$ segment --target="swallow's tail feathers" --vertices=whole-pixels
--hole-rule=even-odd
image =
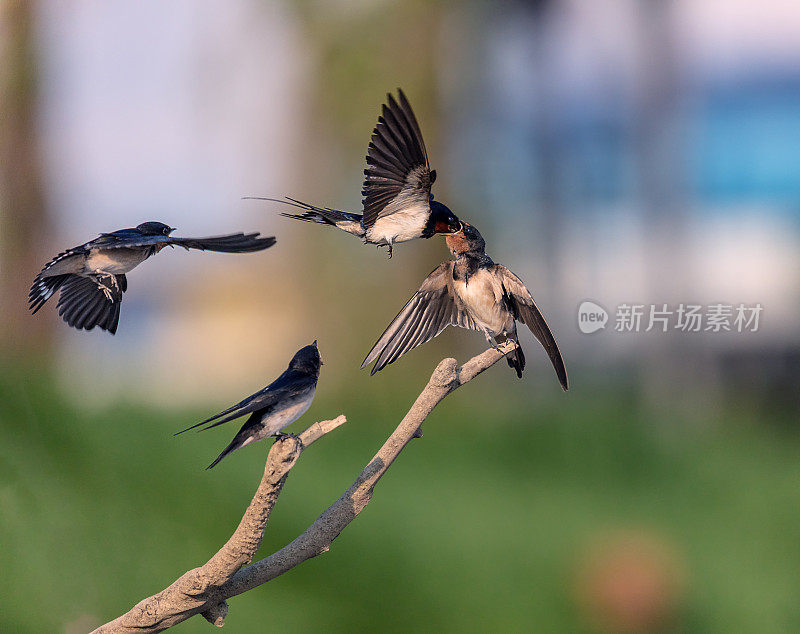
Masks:
[[[215,459],[206,469],[207,470],[211,469],[218,464],[221,460],[240,447],[241,445],[237,436]]]
[[[515,348],[506,355],[506,360],[510,368],[514,369],[519,379],[521,379],[525,368],[526,360],[521,346],[518,341],[515,341]]]
[[[246,197],[251,199],[275,202],[302,210],[300,213],[280,213],[281,216],[297,220],[336,227],[363,238],[364,233],[361,223],[362,218],[360,214],[316,206],[290,197],[282,199],[257,197]]]
[[[274,245],[277,239],[273,236],[260,236],[259,232],[245,234],[241,233],[201,238],[169,238],[166,243],[187,248],[227,253],[247,253],[261,251]]]
[[[62,286],[69,276],[68,274],[44,277],[40,274],[35,279],[30,289],[28,298],[29,302],[29,309],[34,315],[55,292]]]
[[[253,412],[239,430],[234,438],[207,468],[208,469],[212,468],[228,455],[234,451],[260,439],[261,437],[257,435],[257,429],[261,418],[260,414]]]

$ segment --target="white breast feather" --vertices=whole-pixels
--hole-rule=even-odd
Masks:
[[[290,424],[302,416],[309,408],[313,400],[315,392],[315,387],[305,399],[296,402],[269,416],[267,422],[266,435],[274,434]]]
[[[123,274],[128,272],[146,259],[147,251],[144,249],[135,249],[122,248],[106,251],[93,249],[89,254],[86,263],[86,268],[92,272],[100,272],[110,274]]]
[[[419,237],[427,223],[430,211],[429,206],[422,204],[417,204],[378,218],[370,229],[367,236],[371,242],[391,244],[408,241]]]
[[[501,298],[496,296],[495,289],[491,276],[487,271],[481,270],[469,278],[468,284],[461,280],[454,281],[454,288],[455,292],[464,304],[479,327],[485,327],[494,334],[500,334],[505,330],[511,332],[514,328],[513,318],[502,308]]]

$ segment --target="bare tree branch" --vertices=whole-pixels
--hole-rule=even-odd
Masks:
[[[256,587],[282,574],[306,560],[328,551],[332,542],[372,499],[374,487],[410,440],[421,435],[420,427],[435,406],[449,394],[493,365],[514,348],[512,344],[504,344],[499,350],[489,349],[459,367],[455,359],[449,358],[440,362],[429,381],[399,425],[349,488],[298,537],[280,550],[252,565],[248,565],[259,548],[267,521],[290,470],[305,447],[345,422],[345,417],[314,424],[297,437],[289,437],[274,444],[268,455],[264,475],[254,497],[235,532],[224,546],[204,566],[188,571],[165,590],[142,601],[127,613],[97,629],[95,633],[122,632],[160,632],[200,613],[212,624],[222,627],[228,608],[226,600]]]
[[[237,571],[252,560],[260,545],[269,516],[289,473],[303,450],[328,433],[346,422],[346,418],[341,414],[337,419],[314,423],[298,436],[288,436],[274,443],[268,454],[263,477],[253,498],[234,533],[225,545],[203,565],[185,573],[166,589],[141,601],[127,613],[95,630],[97,632],[158,632],[177,624],[198,613],[215,625],[222,626],[228,608],[218,590]]]

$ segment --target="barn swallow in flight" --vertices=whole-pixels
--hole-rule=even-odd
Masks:
[[[364,243],[388,247],[390,258],[394,244],[418,238],[429,238],[437,233],[446,234],[458,231],[459,221],[449,208],[433,199],[431,187],[436,178],[436,171],[430,169],[426,149],[419,126],[409,103],[402,90],[398,89],[398,102],[392,94],[387,94],[388,104],[382,105],[382,113],[373,132],[366,159],[367,164],[362,192],[363,214],[340,211],[325,207],[319,207],[290,198],[283,200],[267,198],[256,198],[286,204],[303,209],[303,213],[283,213],[283,217],[337,227],[362,239]]]
[[[310,406],[314,397],[319,374],[322,363],[316,341],[312,344],[304,347],[295,354],[286,370],[271,384],[235,405],[212,417],[177,433],[177,435],[214,421],[203,430],[207,430],[250,413],[250,415],[233,440],[206,469],[211,469],[225,457],[237,449],[270,436],[282,436],[281,430],[302,416]]]
[[[259,233],[244,234],[239,233],[222,236],[201,238],[181,238],[169,237],[175,229],[159,222],[146,222],[135,227],[102,234],[96,239],[63,252],[52,259],[35,278],[29,293],[29,308],[34,315],[59,288],[58,312],[66,323],[78,329],[90,330],[96,326],[114,334],[118,325],[122,295],[127,289],[127,273],[166,246],[231,253],[243,253],[259,251],[275,245],[275,237],[258,237]]]
[[[450,325],[483,332],[492,348],[509,339],[515,343],[515,349],[506,356],[508,363],[521,379],[525,364],[525,358],[518,340],[516,320],[523,322],[529,328],[548,354],[563,389],[568,390],[568,380],[563,360],[555,340],[542,315],[528,290],[517,276],[504,266],[493,262],[485,252],[485,241],[474,226],[462,222],[462,230],[446,236],[447,245],[456,259],[441,264],[425,279],[420,288],[391,323],[364,360],[362,369],[377,358],[370,374],[374,374],[413,348],[432,339]]]

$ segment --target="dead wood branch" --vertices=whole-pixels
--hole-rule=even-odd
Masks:
[[[226,600],[265,583],[307,560],[327,551],[334,540],[371,500],[375,486],[409,441],[420,435],[420,427],[435,406],[449,394],[493,365],[513,349],[507,344],[499,350],[489,349],[459,367],[455,359],[449,358],[440,362],[427,384],[401,422],[349,488],[296,539],[268,557],[248,566],[259,548],[269,516],[290,471],[303,449],[345,422],[345,417],[314,424],[297,437],[289,437],[275,443],[269,452],[262,480],[239,525],[229,540],[206,564],[185,573],[166,589],[140,602],[125,614],[97,629],[96,633],[160,632],[200,613],[213,625],[222,626],[228,609]]]

